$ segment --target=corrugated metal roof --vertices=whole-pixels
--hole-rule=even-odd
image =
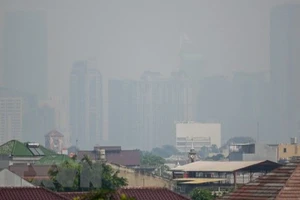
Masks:
[[[185,165],[179,166],[175,168],[171,169],[171,171],[184,171],[188,172],[189,171],[208,172],[231,172],[235,171],[252,166],[260,164],[265,162],[267,161],[198,161],[196,162],[190,163]],[[269,161],[267,162],[274,163],[270,161]]]
[[[183,178],[181,179],[175,179],[176,181],[180,181],[180,184],[197,184],[210,183],[215,182],[227,180],[225,179],[208,178]]]
[[[263,200],[272,199],[276,200],[291,199],[300,199],[300,165],[296,163],[289,163],[289,164],[278,168],[274,170],[270,173],[257,179],[253,182],[251,182],[245,185],[233,192],[224,196],[219,199],[228,199],[232,200],[236,199],[243,200],[254,199]]]

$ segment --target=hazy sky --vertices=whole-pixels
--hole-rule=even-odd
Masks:
[[[105,80],[112,77],[138,78],[144,70],[160,71],[167,76],[178,64],[179,38],[182,33],[186,33],[194,44],[200,49],[207,62],[207,67],[210,71],[218,73],[229,73],[235,70],[243,70],[250,71],[269,68],[269,20],[270,8],[279,3],[298,1],[268,0],[196,0],[192,1],[182,0],[157,1],[153,0],[146,1],[140,0],[121,0],[117,1],[107,0],[0,0],[0,37],[2,34],[4,12],[14,10],[46,10],[48,18],[48,41],[49,95],[68,97],[69,72],[73,62],[79,59],[96,58]]]

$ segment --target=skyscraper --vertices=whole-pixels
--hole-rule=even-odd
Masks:
[[[40,123],[38,115],[38,105],[36,97],[33,95],[18,91],[2,87],[0,87],[0,96],[1,102],[0,115],[2,116],[0,124],[1,129],[3,137],[4,142],[13,138],[21,140],[22,139],[28,141],[40,142],[43,141],[44,133],[40,132],[39,125],[40,127]]]
[[[299,136],[300,112],[300,93],[299,89],[300,81],[300,22],[300,4],[287,4],[278,6],[272,9],[271,15],[270,34],[270,49],[271,81],[273,105],[273,118],[274,133],[285,138],[290,137]]]
[[[1,97],[0,95],[0,145],[10,140],[14,139],[18,140],[22,140],[22,133],[23,111],[23,101],[21,97]]]
[[[47,94],[47,26],[46,15],[44,12],[34,11],[19,11],[6,13],[4,18],[3,41],[3,68],[4,66],[3,75],[3,83],[5,87],[19,90],[20,91],[37,95],[39,99],[46,98]]]
[[[70,82],[70,115],[71,141],[74,145],[77,144],[81,148],[89,149],[93,147],[96,143],[101,143],[103,124],[102,115],[102,90],[101,75],[99,71],[93,66],[93,62],[89,61],[78,61],[74,63],[71,73]]]
[[[142,75],[141,80],[110,80],[109,85],[109,141],[111,145],[120,145],[124,148],[138,148],[144,150],[150,150],[155,147],[159,147],[168,144],[175,144],[175,122],[187,120],[188,116],[186,112],[189,108],[191,106],[188,100],[188,82],[179,79],[174,73],[172,78],[164,78],[158,73],[150,72],[146,72]]]

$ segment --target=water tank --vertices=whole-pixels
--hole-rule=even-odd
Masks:
[[[105,149],[100,149],[100,160],[105,160],[106,158],[105,153]]]
[[[292,137],[291,140],[291,144],[297,144],[297,138],[296,137]]]

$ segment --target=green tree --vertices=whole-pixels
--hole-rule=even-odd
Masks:
[[[177,148],[171,145],[165,145],[160,148],[158,146],[157,148],[153,148],[151,152],[152,154],[165,158],[171,157],[169,156],[180,154],[180,152],[176,149]]]
[[[120,197],[118,199],[123,200],[136,200],[136,199],[132,197],[128,197],[124,194],[122,194],[119,196],[116,191],[114,190],[110,190],[98,189],[100,190],[91,191],[88,193],[84,195],[79,197],[76,197],[72,200],[112,200],[116,199],[114,197],[118,196]]]
[[[100,188],[106,190],[114,190],[120,187],[127,185],[127,180],[122,177],[118,177],[119,171],[113,170],[113,168],[107,164],[98,162],[94,163],[87,156],[83,156],[85,157],[78,163],[74,162],[74,163],[65,162],[58,166],[54,167],[49,171],[49,175],[54,185],[54,190],[59,191],[85,191],[98,189]]]
[[[142,166],[153,167],[157,167],[163,165],[165,162],[164,158],[161,157],[153,154],[149,152],[142,152],[141,163]]]
[[[191,193],[190,195],[192,200],[213,200],[215,199],[214,195],[212,195],[211,191],[203,189],[197,188],[195,188]]]

